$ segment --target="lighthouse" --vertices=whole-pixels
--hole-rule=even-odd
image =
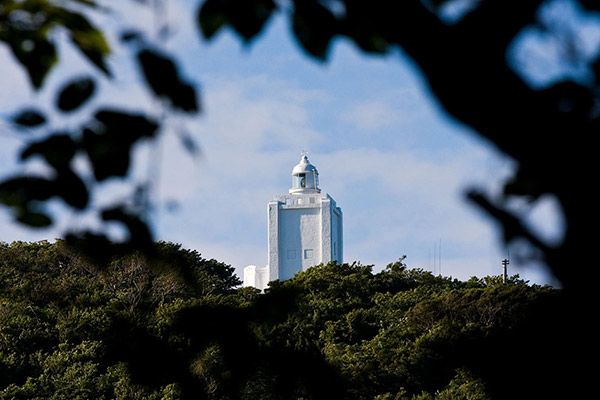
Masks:
[[[268,282],[275,280],[285,280],[293,277],[297,273],[315,265],[335,260],[343,263],[343,217],[341,209],[330,195],[322,192],[319,186],[319,174],[315,166],[311,164],[306,153],[303,153],[299,163],[293,167],[291,174],[291,186],[287,194],[275,196],[267,205],[268,238],[268,263],[266,267],[249,266],[244,269],[244,286],[253,286],[262,290],[267,287]]]

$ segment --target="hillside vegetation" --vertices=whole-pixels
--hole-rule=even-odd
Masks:
[[[572,361],[566,343],[574,327],[567,323],[568,315],[560,290],[528,284],[514,276],[504,285],[499,277],[473,278],[464,282],[405,267],[402,259],[376,274],[369,265],[331,263],[309,269],[282,283],[274,283],[265,295],[252,288],[242,288],[231,267],[171,243],[156,242],[152,262],[138,253],[116,257],[101,266],[58,241],[49,242],[0,244],[0,399],[370,399],[375,400],[432,399],[553,398],[577,384],[567,372]]]

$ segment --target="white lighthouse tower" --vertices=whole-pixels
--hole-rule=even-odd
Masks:
[[[268,263],[266,267],[249,266],[244,269],[244,286],[253,286],[261,290],[266,288],[269,281],[290,279],[297,272],[305,270],[309,267],[334,260],[343,262],[342,212],[334,200],[328,193],[321,193],[319,186],[318,171],[309,161],[305,152],[299,163],[292,170],[292,185],[288,194],[278,195],[268,203]]]

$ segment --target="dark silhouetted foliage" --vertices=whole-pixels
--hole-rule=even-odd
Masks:
[[[252,288],[241,288],[232,268],[171,243],[154,243],[152,260],[139,252],[113,256],[106,266],[99,267],[86,255],[59,241],[53,244],[45,242],[1,244],[0,254],[0,398],[123,399],[357,399],[472,399],[569,397],[573,392],[570,373],[561,366],[574,362],[574,357],[555,345],[571,328],[560,290],[528,284],[514,277],[504,284],[498,276],[461,282],[419,270],[409,270],[400,260],[375,275],[369,265],[332,263],[311,268],[284,282],[273,282],[264,295]]]

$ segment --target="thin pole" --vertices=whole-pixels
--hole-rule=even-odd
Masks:
[[[433,260],[434,272],[434,276],[436,273],[436,269],[437,251],[437,244],[438,243],[434,242],[434,249]]]
[[[442,258],[441,253],[442,249],[441,238],[439,241],[439,258],[438,271],[438,275],[441,275],[442,273],[442,267],[441,269],[442,263]]]
[[[431,267],[431,249],[429,249],[428,252],[428,265],[430,269]]]
[[[507,265],[509,264],[509,260],[505,258],[505,259],[502,260],[503,270],[503,283],[506,283],[507,279]]]

